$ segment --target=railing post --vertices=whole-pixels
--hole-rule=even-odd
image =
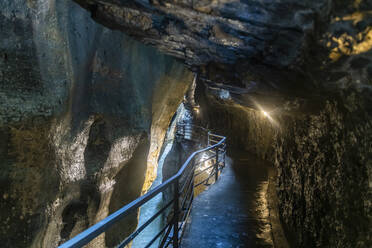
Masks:
[[[207,136],[208,140],[207,141],[207,145],[210,146],[210,131],[208,131],[208,135]]]
[[[196,160],[194,157],[193,162],[193,173],[192,171],[193,175],[193,179],[191,180],[193,180],[192,185],[192,189],[193,187],[192,192],[192,201],[195,193],[195,179],[196,175],[195,177],[196,165]]]
[[[223,157],[223,167],[227,166],[226,165],[226,144],[224,144]]]
[[[218,167],[219,163],[219,148],[217,145],[216,150],[216,155],[215,170],[215,181],[216,183],[218,179],[219,165]]]
[[[178,248],[179,246],[179,222],[178,224],[179,220],[179,180],[178,178],[175,182],[174,187],[174,204],[173,209],[174,213],[173,220],[173,225],[174,230],[173,235],[173,248]]]

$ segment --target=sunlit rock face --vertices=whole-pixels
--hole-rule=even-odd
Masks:
[[[170,121],[192,79],[192,75],[181,64],[149,47],[144,46],[130,39],[120,32],[110,30],[94,22],[87,11],[71,1],[1,1],[0,6],[0,206],[0,243],[5,247],[55,247],[140,195],[153,176],[147,169],[147,154],[156,150],[158,145],[154,139],[162,139]],[[104,247],[117,239],[117,235],[111,232],[97,240],[91,247]],[[125,236],[136,225],[136,216],[132,215],[132,225],[127,225],[121,234]],[[149,157],[156,161],[157,151]],[[157,167],[152,160],[151,167]]]
[[[199,65],[214,62],[231,64],[243,59],[257,59],[263,63],[280,66],[287,66],[301,59],[301,51],[308,46],[309,37],[312,33],[317,22],[325,18],[329,12],[331,0],[308,0],[300,1],[294,0],[274,1],[270,0],[260,1],[252,0],[244,1],[236,0],[232,1],[226,0],[213,1],[209,0],[190,1],[186,0],[162,0],[150,1],[146,0],[120,1],[106,0],[102,1],[90,0],[75,0],[80,4],[91,11],[93,18],[99,22],[114,29],[118,29],[135,37],[148,44],[154,45],[162,51],[182,59],[189,65]]]
[[[193,75],[187,71],[184,71],[180,64],[174,63],[170,69],[174,73],[167,74],[161,78],[161,83],[157,84],[155,88],[152,100],[152,107],[154,111],[152,113],[151,138],[149,152],[147,159],[147,170],[145,184],[142,191],[148,190],[157,175],[156,174],[159,156],[162,151],[164,141],[166,137],[166,133],[173,117],[185,95],[191,84]]]

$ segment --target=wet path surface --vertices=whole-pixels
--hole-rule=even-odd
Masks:
[[[223,248],[236,247],[273,247],[266,196],[268,184],[268,172],[272,169],[271,165],[246,153],[238,152],[233,152],[229,154],[233,161],[227,164],[218,181],[208,189],[195,198],[191,215],[181,246],[183,248],[194,248],[198,247],[209,248],[219,247]]]

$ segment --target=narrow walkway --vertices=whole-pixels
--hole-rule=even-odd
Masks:
[[[258,159],[248,154],[234,151],[231,155],[233,159],[233,163],[229,160],[218,181],[195,198],[190,220],[181,245],[182,248],[195,248],[200,247],[204,248],[257,247],[261,248],[265,247],[273,247],[266,196],[268,184],[268,173],[272,168],[268,163]]]

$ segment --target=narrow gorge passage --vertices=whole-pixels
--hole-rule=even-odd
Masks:
[[[245,152],[236,150],[232,150],[228,155],[232,158],[227,160],[226,166],[221,174],[218,181],[195,198],[191,215],[190,222],[186,230],[181,247],[183,248],[204,247],[208,247],[212,248],[217,247],[225,248],[234,247],[274,247],[271,232],[271,228],[266,197],[267,189],[269,182],[269,172],[274,169],[271,164],[261,160]]]
[[[180,207],[171,199],[179,199],[177,189],[180,177],[157,193],[163,194],[153,200],[170,204],[163,219],[154,221],[132,242],[133,234],[158,211],[160,205],[143,201],[144,193],[174,176],[189,156],[204,144],[175,136],[168,155],[163,157],[168,129],[181,102],[189,108],[192,123],[224,138],[229,149],[237,148],[242,151],[229,151],[232,161],[217,182],[195,198],[190,229],[183,241],[183,246],[196,248],[231,247],[323,248],[372,248],[372,0],[95,0],[1,0],[0,5],[0,248],[57,248],[122,209],[121,215],[98,230],[105,233],[90,232],[78,247],[99,248],[110,248],[126,240],[133,243],[131,248],[140,248],[164,224],[169,235],[158,235],[178,247],[177,235]],[[141,209],[124,207],[139,199],[148,205]],[[290,246],[278,240],[277,233],[288,238]],[[263,163],[248,155],[242,155],[243,151],[268,162]]]

